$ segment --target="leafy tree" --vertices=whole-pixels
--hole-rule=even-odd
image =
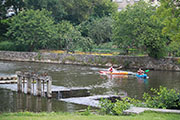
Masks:
[[[81,51],[82,48],[82,51],[87,52],[91,52],[93,48],[93,44],[94,44],[92,39],[88,37],[83,37],[79,40],[81,41],[78,41],[78,47]]]
[[[94,11],[93,16],[97,17],[101,17],[110,16],[116,13],[118,8],[118,4],[115,4],[117,3],[110,1],[112,0],[92,0],[93,2],[93,9]]]
[[[52,16],[55,18],[56,22],[59,22],[64,16],[64,15],[68,14],[65,12],[64,6],[61,4],[60,0],[25,0],[25,2],[26,8],[31,9],[37,10],[40,9],[40,10],[45,9],[52,12]]]
[[[49,17],[51,16],[51,13],[44,9],[40,10],[34,10],[30,9],[30,10],[20,12],[17,16],[12,17],[11,21],[9,24],[10,27],[8,29],[7,36],[11,36],[16,45],[19,47],[19,50],[33,51],[37,49],[42,49],[49,48],[52,43],[57,39],[57,32],[56,27],[55,27],[53,18]]]
[[[61,3],[64,7],[67,14],[64,18],[66,20],[71,21],[71,23],[79,24],[84,21],[88,20],[92,17],[100,17],[109,16],[116,12],[117,10],[117,5],[113,2],[110,1],[112,0],[61,0]]]
[[[5,36],[6,31],[7,33],[7,28],[10,26],[8,24],[9,20],[10,19],[4,19],[0,20],[0,27],[1,25],[0,30],[0,42],[4,40],[6,39],[4,38],[8,38]]]
[[[88,18],[92,12],[93,11],[92,7],[92,3],[91,1],[93,0],[61,0],[61,4],[64,6],[65,10],[67,13],[67,14],[64,18],[64,19],[72,22],[73,23],[78,24],[83,21],[88,19]]]
[[[75,48],[77,41],[81,36],[81,35],[74,27],[70,22],[66,21],[63,21],[61,22],[57,25],[58,29],[59,39],[57,43],[58,45],[58,49],[64,49],[68,51],[73,51]]]
[[[71,21],[71,23],[76,24],[78,24],[82,22],[83,21],[87,20],[91,17],[100,17],[109,16],[116,12],[117,10],[117,4],[116,4],[110,0],[37,0],[25,0],[26,8],[31,9],[37,10],[38,9],[45,9],[52,12],[53,17],[55,18],[56,22],[60,22],[58,21],[63,20]]]
[[[168,40],[166,36],[164,36],[161,34],[162,26],[159,25],[162,23],[155,23],[155,21],[151,21],[149,26],[146,27],[146,31],[145,29],[140,36],[140,38],[144,41],[144,45],[143,46],[145,47],[146,51],[150,57],[159,58],[164,57],[166,55],[167,51],[167,46]]]
[[[78,28],[81,32],[83,36],[90,37],[97,45],[102,43],[109,42],[111,41],[112,31],[112,27],[113,19],[110,17],[104,17],[102,18],[90,19],[90,20],[83,22],[78,26]]]
[[[66,52],[73,52],[77,49],[82,49],[84,51],[91,51],[92,47],[92,40],[89,38],[82,37],[81,33],[68,21],[64,21],[60,22],[57,26],[58,28],[58,32],[59,38],[56,43],[58,47],[56,48],[59,49],[63,49],[68,51]]]
[[[161,22],[164,26],[162,30],[162,34],[167,35],[171,41],[170,42],[169,49],[171,53],[172,51],[174,55],[179,56],[180,56],[180,8],[179,10],[180,5],[180,1],[178,0],[160,0],[160,5],[157,9],[156,16],[156,20],[162,21]]]
[[[158,58],[163,57],[166,50],[165,47],[167,40],[161,33],[162,25],[161,23],[152,19],[151,20],[151,16],[155,14],[155,8],[153,7],[148,3],[146,3],[142,1],[141,1],[131,6],[129,6],[124,10],[118,13],[116,17],[113,18],[115,18],[115,22],[113,30],[113,39],[119,48],[124,49],[128,54],[128,49],[131,48],[135,48],[141,50],[146,50],[146,51],[151,57]]]

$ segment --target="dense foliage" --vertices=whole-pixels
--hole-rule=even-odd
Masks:
[[[61,0],[60,2],[64,7],[67,14],[64,18],[65,19],[72,22],[72,23],[79,24],[82,22],[87,20],[91,18],[92,17],[100,17],[100,18],[105,16],[109,16],[116,12],[117,10],[117,5],[113,2],[110,1],[112,0]]]
[[[169,48],[169,52],[176,56],[180,56],[180,10],[179,8],[180,4],[180,0],[160,0],[161,4],[157,9],[155,19],[161,21],[164,26],[162,30],[162,34],[163,34],[169,37],[170,43]]]
[[[126,99],[125,97],[124,99],[120,100],[115,100],[117,101],[113,103],[113,102],[107,99],[101,99],[100,104],[99,103],[101,110],[100,108],[100,113],[103,114],[116,115],[120,115],[122,114],[124,110],[126,110],[130,108],[130,104]]]
[[[166,51],[165,47],[167,42],[166,37],[161,34],[162,27],[161,23],[151,19],[151,16],[155,14],[155,8],[149,4],[142,1],[138,2],[140,3],[133,5],[135,6],[129,6],[124,10],[121,11],[123,12],[119,12],[115,19],[114,27],[113,32],[113,38],[115,42],[120,48],[126,50],[128,53],[128,49],[133,48],[141,50],[146,50],[149,55],[149,56],[157,58],[164,56],[165,51]]]
[[[101,113],[106,114],[115,115],[119,115],[123,114],[123,111],[128,109],[133,106],[140,107],[160,108],[167,109],[180,109],[180,93],[177,91],[173,89],[168,89],[165,87],[160,86],[160,88],[158,89],[151,88],[152,95],[151,95],[148,93],[144,93],[143,100],[144,101],[137,100],[133,98],[126,97],[121,100],[116,100],[116,102],[113,102],[107,99],[101,99],[100,104],[99,104],[101,108],[100,111]]]
[[[143,103],[142,105],[142,101],[134,99],[135,98],[125,97],[125,98],[121,98],[121,100],[116,99],[115,102],[110,101],[112,100],[105,99],[101,99],[99,104],[101,108],[100,111],[101,114],[118,115],[122,115],[124,110],[126,110],[133,106],[142,107],[146,106]]]
[[[9,41],[4,41],[0,42],[0,50],[11,51],[17,50],[16,49],[14,43]]]
[[[78,27],[83,36],[88,37],[89,37],[93,40],[95,44],[100,45],[98,44],[104,43],[111,42],[112,36],[112,29],[113,19],[110,17],[102,17],[104,18],[100,18],[92,19],[82,22]]]
[[[40,11],[41,10],[34,10],[30,9],[30,10],[20,12],[17,16],[14,16],[9,24],[10,27],[8,29],[7,36],[11,36],[12,38],[12,40],[18,48],[19,49],[21,50],[32,51],[39,49],[44,49],[50,47],[52,42],[53,43],[56,38],[57,40],[57,31],[55,28],[54,20],[50,17],[51,13],[48,11],[44,9]]]
[[[117,12],[117,4],[109,0],[37,0],[0,0],[0,40],[1,50],[12,50],[31,51],[43,49],[59,49],[73,52],[77,50],[82,51],[93,51],[100,46],[108,45],[108,47],[102,47],[110,51],[113,49],[119,50],[119,54],[127,54],[131,53],[130,50],[134,50],[139,52],[143,51],[142,54],[147,54],[152,57],[159,58],[166,56],[168,51],[169,55],[180,56],[180,30],[179,26],[180,20],[179,0],[160,0],[160,6],[153,7],[152,4],[141,1],[127,7],[120,12]],[[7,10],[11,8],[15,11],[15,15],[10,17],[7,16]],[[5,49],[5,45],[9,46]]]
[[[60,0],[24,0],[25,2],[25,8],[28,9],[40,10],[45,9],[52,12],[52,18],[53,16],[56,22],[57,22],[63,19],[64,16],[68,14],[65,12],[65,8],[64,7],[60,2]]]
[[[160,86],[160,88],[159,89],[155,89],[151,88],[151,90],[153,93],[153,95],[147,94],[149,93],[144,93],[144,96],[143,97],[145,101],[145,104],[148,106],[146,107],[160,108],[167,109],[165,108],[170,109],[180,109],[180,92],[179,94],[176,90],[172,89],[168,89],[165,87]]]
[[[58,33],[58,39],[56,43],[57,49],[63,49],[68,51],[69,53],[69,51],[74,52],[74,50],[80,48],[84,51],[89,50],[89,52],[92,48],[92,41],[91,39],[87,37],[83,37],[81,34],[70,22],[66,21],[63,21],[58,24],[57,23]]]

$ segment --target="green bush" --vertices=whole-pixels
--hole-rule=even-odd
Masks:
[[[116,100],[118,101],[114,104],[113,112],[114,111],[116,115],[121,115],[122,114],[124,110],[126,110],[130,108],[130,102],[129,102],[125,99],[121,101],[120,100]]]
[[[144,93],[143,99],[145,100],[145,105],[146,103],[147,107],[160,108],[166,109],[167,107],[167,109],[180,108],[180,95],[176,90],[172,89],[168,89],[165,87],[160,86],[159,90],[157,89],[150,88],[152,89],[150,90],[154,93],[153,94],[152,96],[147,93]]]
[[[0,41],[0,50],[10,51],[14,51],[16,47],[15,46],[13,42],[6,41],[2,41],[1,43]]]
[[[100,102],[100,108],[101,106],[100,112],[104,114],[117,115],[122,115],[124,110],[125,110],[129,109],[132,104],[140,106],[139,104],[143,105],[142,104],[142,102],[134,99],[128,98],[130,97],[125,97],[127,98],[124,98],[121,100],[116,99],[116,103],[115,101],[114,103],[107,99],[101,99]]]
[[[100,108],[101,106],[100,112],[104,114],[108,114],[113,115],[114,113],[113,109],[114,107],[114,102],[113,104],[110,100],[106,99],[101,99],[100,102]]]
[[[116,98],[116,102],[113,103],[113,102],[107,99],[101,99],[100,102],[100,108],[101,106],[100,112],[104,114],[115,115],[122,115],[124,110],[126,110],[130,108],[131,106],[142,107],[160,108],[166,109],[180,109],[180,93],[173,89],[168,89],[165,87],[160,86],[160,88],[159,89],[155,89],[151,88],[151,90],[153,93],[153,95],[152,96],[147,93],[144,93],[143,99],[145,100],[144,104],[142,101],[132,98],[126,97],[121,100],[117,100]]]

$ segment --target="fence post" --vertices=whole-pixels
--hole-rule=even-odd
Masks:
[[[26,72],[25,75],[25,77],[27,81],[27,94],[31,94],[31,76],[29,72]]]
[[[41,79],[39,79],[39,76],[36,81],[37,81],[36,88],[37,86],[36,90],[37,88],[37,96],[41,96]]]
[[[20,71],[16,71],[17,77],[17,84],[18,92],[22,92],[22,72]]]
[[[52,79],[49,75],[48,77],[47,82],[47,97],[50,98],[52,97],[52,92],[51,87],[52,83]]]

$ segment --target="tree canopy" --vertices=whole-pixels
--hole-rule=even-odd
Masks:
[[[51,18],[51,13],[48,11],[44,9],[40,10],[34,10],[30,9],[30,10],[20,12],[17,16],[14,16],[9,24],[10,27],[8,29],[7,36],[11,36],[12,37],[12,41],[14,41],[17,46],[22,49],[28,51],[33,51],[39,48],[48,48],[55,39],[57,39],[57,32],[56,28],[54,24],[54,20],[55,19]]]
[[[92,40],[88,38],[82,36],[80,32],[68,21],[63,21],[61,22],[57,25],[59,38],[56,43],[57,45],[58,43],[58,48],[61,49],[68,50],[66,51],[74,52],[75,49],[80,49],[80,47],[83,51],[87,51],[84,49],[91,49],[92,44]]]
[[[128,7],[117,14],[117,17],[115,17],[115,21],[113,31],[113,38],[116,44],[121,48],[127,51],[128,51],[129,48],[135,48],[141,50],[146,50],[149,55],[156,58],[161,57],[164,55],[165,49],[166,41],[165,37],[161,34],[162,25],[151,19],[151,16],[155,14],[155,8],[153,7],[148,3],[146,3],[142,1],[141,1],[137,3],[139,4],[135,4],[132,6],[128,6]]]
[[[170,51],[168,52],[172,52],[174,55],[179,56],[180,54],[180,8],[179,10],[180,5],[180,1],[178,0],[160,0],[160,4],[161,4],[157,9],[155,17],[157,21],[158,20],[161,21],[161,22],[164,26],[162,30],[162,34],[167,35],[169,37],[170,41],[169,49]]]
[[[109,42],[111,41],[112,33],[112,27],[113,21],[112,17],[103,17],[101,18],[91,19],[83,22],[78,26],[80,27],[78,27],[81,32],[83,36],[89,37],[93,40],[95,44],[100,45],[98,44]]]
[[[67,13],[66,14],[64,6],[60,3],[60,0],[24,0],[26,9],[30,9],[39,10],[45,9],[52,12],[52,16],[53,16],[56,22],[58,22],[63,19],[63,18]]]
[[[72,22],[72,23],[79,24],[82,22],[87,20],[91,18],[92,17],[100,17],[109,16],[116,12],[117,10],[117,4],[116,4],[110,0],[61,0],[60,2],[64,7],[67,14],[64,18],[65,19]]]

